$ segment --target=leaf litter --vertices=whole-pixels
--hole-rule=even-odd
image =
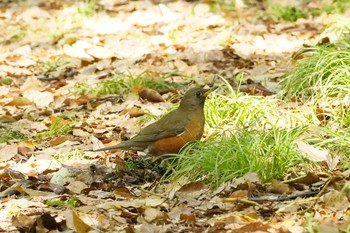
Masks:
[[[146,118],[143,123],[136,120],[150,112],[156,117],[165,113],[172,104],[178,102],[178,90],[163,90],[140,85],[114,96],[74,95],[72,90],[82,84],[96,84],[105,79],[118,74],[140,74],[147,72],[155,81],[165,74],[167,82],[185,86],[193,82],[199,84],[209,84],[219,75],[233,77],[240,73],[248,74],[239,88],[249,94],[267,96],[273,94],[279,77],[290,68],[291,54],[304,44],[316,39],[322,28],[322,17],[299,20],[293,23],[262,21],[251,12],[258,9],[241,9],[234,13],[247,20],[233,21],[230,14],[212,11],[210,4],[180,1],[161,3],[154,1],[96,1],[93,15],[89,14],[88,2],[52,1],[29,1],[18,2],[4,1],[1,5],[0,20],[1,40],[0,73],[1,80],[9,80],[0,85],[1,129],[18,131],[28,136],[0,144],[1,209],[0,214],[0,232],[59,232],[66,231],[89,232],[303,232],[313,218],[320,232],[337,232],[348,227],[349,193],[347,182],[349,175],[346,171],[342,174],[335,170],[339,158],[330,156],[329,151],[322,151],[303,142],[297,142],[299,149],[314,162],[325,162],[331,172],[331,176],[310,173],[303,177],[288,176],[284,181],[274,181],[266,186],[261,184],[255,173],[249,173],[242,177],[226,183],[214,190],[200,181],[190,182],[184,180],[168,183],[158,182],[164,172],[158,161],[146,160],[138,161],[135,157],[141,155],[133,152],[101,153],[81,152],[89,148],[98,148],[103,144],[115,144],[137,133],[143,124],[156,120]],[[51,126],[56,118],[63,115],[63,125],[75,122],[65,135],[55,134]]]

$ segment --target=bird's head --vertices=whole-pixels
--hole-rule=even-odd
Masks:
[[[197,107],[203,108],[206,97],[213,91],[218,87],[213,86],[215,87],[209,88],[197,87],[189,89],[184,95],[180,103],[180,107],[183,108],[190,109],[188,110],[192,110],[195,108],[199,108]]]

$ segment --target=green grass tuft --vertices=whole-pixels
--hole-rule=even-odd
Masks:
[[[28,137],[24,134],[18,131],[13,131],[6,129],[0,129],[0,143],[5,143],[11,140],[13,140],[24,139]]]
[[[320,37],[325,37],[327,36],[332,37],[336,36],[337,38],[341,38],[344,36],[346,37],[350,32],[350,19],[347,17],[338,15],[334,15],[330,18],[330,22],[329,22],[325,25],[325,29],[322,33]]]
[[[67,122],[67,121],[63,119],[58,117],[52,123],[47,131],[42,132],[37,135],[38,138],[41,139],[49,138],[54,136],[65,135],[72,131],[73,124],[71,122]]]
[[[95,0],[85,0],[85,1],[78,9],[78,14],[85,17],[91,17],[95,15],[98,8],[98,7]]]
[[[9,78],[0,78],[0,86],[7,85],[11,85],[13,83],[13,79]]]
[[[306,18],[312,16],[318,16],[323,13],[330,14],[342,14],[348,9],[350,5],[350,1],[346,0],[335,0],[331,2],[327,1],[319,1],[318,6],[316,7],[308,5],[308,3],[300,1],[300,2],[295,1],[295,2],[291,1],[288,5],[283,5],[277,4],[273,0],[272,2],[266,1],[267,15],[271,18],[276,21],[281,20],[292,22],[294,22],[301,18]]]
[[[350,39],[343,39],[335,43],[320,46],[316,46],[308,52],[311,56],[299,62],[296,67],[286,74],[280,85],[280,95],[281,95],[287,98],[301,98],[305,100],[310,98],[315,102],[329,98],[344,98],[350,94],[350,72],[348,68],[350,65]]]
[[[68,63],[65,59],[61,58],[58,58],[54,60],[38,60],[36,65],[41,71],[45,73],[55,71],[61,67],[67,65]]]
[[[327,13],[330,14],[340,14],[344,13],[348,8],[349,10],[350,5],[350,1],[348,0],[335,0],[330,3],[331,4],[324,5],[321,9],[322,11]]]
[[[231,89],[228,93],[222,94],[212,94],[206,102],[205,109],[206,119],[206,123],[209,129],[210,133],[222,133],[222,131],[244,129],[256,129],[260,130],[265,129],[270,129],[273,127],[285,128],[292,127],[302,127],[310,124],[314,124],[319,122],[314,113],[313,109],[307,106],[287,107],[286,102],[273,98],[258,96],[253,96],[238,92],[238,93]]]
[[[142,86],[147,88],[156,89],[166,89],[175,87],[176,85],[165,82],[164,77],[156,80],[151,78],[146,73],[142,73],[136,76],[129,74],[130,75],[122,74],[116,75],[110,78],[101,81],[94,85],[90,85],[86,83],[76,85],[72,91],[76,95],[86,95],[101,96],[115,94],[121,94],[137,86]]]
[[[303,132],[303,128],[285,129],[280,129],[274,128],[271,130],[241,130],[236,132],[229,137],[222,137],[219,139],[211,139],[207,141],[194,143],[189,145],[178,155],[174,155],[175,159],[171,164],[172,172],[171,177],[176,179],[185,176],[192,180],[203,179],[214,186],[218,186],[223,183],[243,175],[249,172],[256,172],[260,178],[262,182],[267,182],[273,179],[283,178],[291,168],[303,162],[303,158],[296,147],[294,142],[297,138]]]
[[[301,9],[300,9],[295,6],[284,6],[276,4],[272,6],[271,12],[270,14],[275,18],[278,20],[282,20],[291,22],[295,22],[296,21],[300,18],[305,18],[307,15],[308,14]]]
[[[236,5],[234,0],[206,0],[205,2],[209,5],[211,13],[212,12],[218,12],[223,11],[228,12],[237,10],[236,9]]]

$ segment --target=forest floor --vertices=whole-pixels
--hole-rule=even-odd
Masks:
[[[200,179],[188,181],[184,178],[174,181],[160,179],[164,174],[164,165],[136,158],[144,153],[128,151],[92,152],[87,150],[115,144],[138,133],[141,128],[168,112],[190,86],[215,84],[221,87],[213,95],[225,93],[224,79],[234,88],[251,95],[269,98],[276,92],[283,75],[294,66],[293,54],[307,45],[315,45],[325,37],[324,30],[330,16],[325,14],[315,17],[302,18],[292,23],[268,17],[261,5],[235,7],[231,11],[220,9],[220,4],[195,1],[173,1],[161,3],[149,1],[77,1],[29,0],[25,1],[6,1],[0,4],[0,107],[0,231],[5,232],[259,232],[299,233],[304,232],[350,232],[349,223],[350,191],[343,191],[350,174],[347,169],[336,170],[329,160],[321,160],[330,168],[328,173],[313,170],[301,177],[289,176],[289,179],[275,179],[263,184],[255,172],[249,172],[239,178],[214,186]],[[139,97],[143,89],[156,90],[159,94],[153,94]],[[211,127],[206,127],[204,140],[212,135]],[[129,168],[141,163],[136,169]]]

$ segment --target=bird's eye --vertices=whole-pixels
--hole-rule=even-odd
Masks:
[[[201,92],[197,92],[196,95],[198,98],[201,94]]]

